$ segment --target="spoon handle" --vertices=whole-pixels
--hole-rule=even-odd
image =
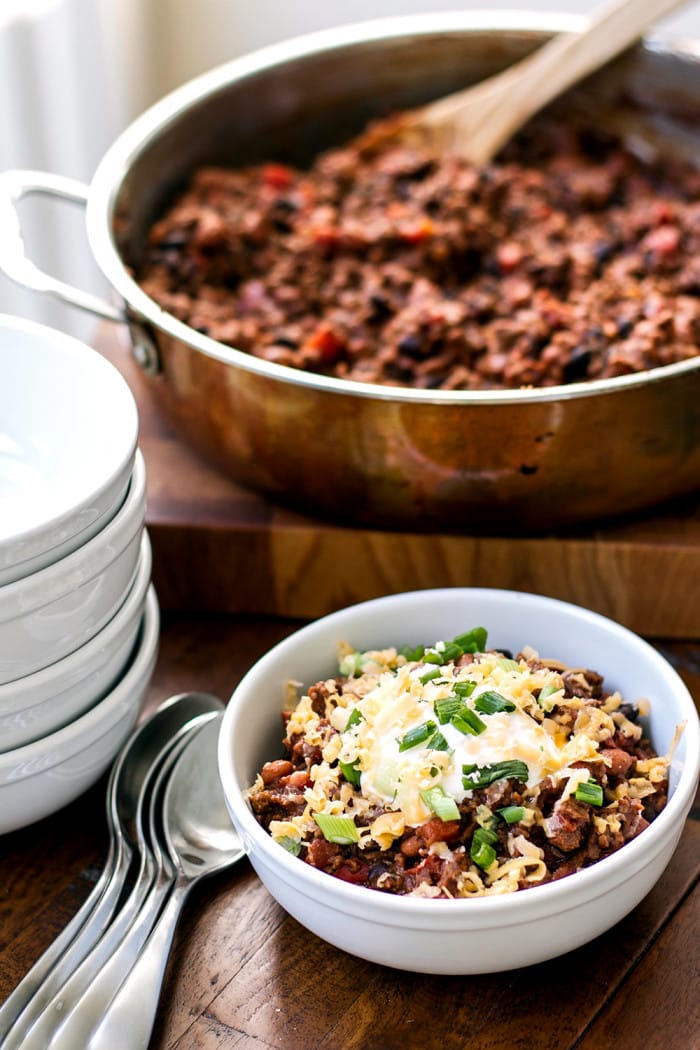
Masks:
[[[155,874],[155,866],[150,856],[144,855],[135,882],[127,899],[112,922],[82,961],[61,985],[31,1025],[22,1024],[19,1032],[20,1042],[10,1043],[5,1050],[46,1050],[57,1029],[62,1023],[73,1003],[83,995],[91,983],[96,973],[110,957],[115,937],[121,938],[130,926],[148,892]],[[70,1050],[76,1050],[80,1044],[74,1042]],[[51,974],[51,988],[56,986]]]
[[[452,138],[452,147],[477,163],[487,163],[521,125],[558,95],[634,43],[652,24],[685,4],[688,0],[608,0],[592,12],[587,28],[582,33],[560,33],[528,57],[479,85],[453,94],[424,108],[420,120],[435,128],[443,127]]]
[[[153,927],[173,882],[172,876],[164,871],[160,871],[136,917],[124,936],[119,941],[109,930],[104,937],[111,943],[106,948],[112,947],[112,952],[92,979],[86,990],[73,1001],[48,1045],[48,1050],[73,1050],[77,1047],[85,1046],[90,1034],[100,1021],[120,986],[135,963],[141,950]]]
[[[120,901],[136,844],[124,828],[123,808],[130,812],[138,795],[135,818],[151,778],[178,739],[183,739],[194,726],[212,717],[222,709],[221,700],[209,694],[187,693],[172,697],[166,701],[132,733],[113,765],[107,789],[107,819],[110,830],[110,844],[104,870],[90,894],[76,914],[25,976],[0,1009],[0,1045],[3,1050],[31,1050],[31,1046],[44,1050],[49,1037],[65,1005],[61,994],[66,987],[79,995],[102,957],[100,943]],[[153,874],[152,861],[146,861],[147,869],[142,869],[126,905],[115,921],[113,929],[125,929],[138,909]],[[31,1028],[31,1041],[24,1040]]]
[[[190,884],[177,880],[160,917],[153,929],[144,949],[87,1043],[87,1050],[113,1050],[118,1046],[128,1046],[130,1050],[147,1050],[156,1016],[163,979],[176,927]]]
[[[49,946],[10,995],[0,1009],[0,1041],[4,1050],[21,1047],[24,1035],[60,988],[90,952],[108,925],[120,898],[133,853],[123,840],[115,840],[115,844],[111,846],[105,868],[90,894],[74,917]]]

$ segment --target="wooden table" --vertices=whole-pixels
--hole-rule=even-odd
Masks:
[[[698,1012],[700,827],[696,811],[664,876],[645,900],[611,931],[567,957],[524,970],[470,978],[414,976],[360,961],[307,933],[270,898],[246,861],[194,891],[178,929],[153,1041],[153,1048],[284,1050],[412,1050],[516,1050],[697,1049],[700,1045],[700,1016]],[[160,656],[144,709],[150,710],[168,696],[190,689],[210,691],[226,699],[249,664],[302,621],[349,602],[414,586],[489,585],[539,591],[590,606],[651,637],[679,668],[700,703],[700,498],[633,519],[559,536],[519,537],[433,536],[341,528],[278,508],[223,477],[183,444],[158,413],[150,391],[133,366],[123,345],[104,339],[102,348],[125,374],[139,400],[142,448],[148,472],[148,523],[154,550],[154,578],[164,612]],[[103,781],[62,812],[33,827],[0,838],[0,1002],[79,907],[102,870],[107,848]]]
[[[201,885],[189,901],[176,937],[152,1045],[159,1050],[212,1050],[216,1048],[298,1050],[326,1047],[335,1050],[453,1050],[565,1050],[640,1050],[695,1050],[700,1044],[698,1000],[700,893],[700,814],[696,811],[666,872],[649,896],[612,930],[569,956],[527,969],[474,977],[432,977],[402,973],[355,959],[306,932],[270,898],[245,859],[232,870]],[[104,780],[59,815],[0,839],[0,1002],[77,909],[98,876],[106,855]],[[298,625],[296,621],[269,618],[166,614],[159,659],[147,700],[148,710],[169,695],[192,688],[211,691],[225,698],[252,660]],[[700,699],[700,645],[675,642],[664,649],[680,667],[696,698]]]

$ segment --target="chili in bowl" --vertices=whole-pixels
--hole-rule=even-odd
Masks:
[[[693,702],[675,670],[649,645],[623,627],[589,611],[549,598],[507,591],[458,588],[400,594],[350,607],[309,625],[275,647],[250,670],[231,697],[220,735],[219,763],[227,804],[257,873],[275,898],[310,931],[362,958],[416,972],[468,974],[514,968],[552,958],[597,936],[631,910],[655,884],[672,855],[694,794],[698,769],[698,721]],[[337,669],[338,642],[350,640]]]

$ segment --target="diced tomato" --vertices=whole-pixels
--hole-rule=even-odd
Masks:
[[[418,244],[432,236],[435,232],[435,228],[432,222],[426,216],[413,224],[402,224],[400,231],[401,236],[404,241],[411,244]]]
[[[668,223],[674,219],[674,214],[669,202],[661,200],[652,203],[652,212],[655,223],[660,225]]]
[[[502,273],[509,273],[516,269],[522,260],[523,255],[521,247],[515,242],[509,241],[498,246],[497,253],[497,260],[499,268]]]
[[[366,884],[368,879],[369,871],[368,865],[358,861],[353,862],[351,861],[342,865],[333,872],[336,877],[353,884]]]
[[[282,190],[288,188],[291,184],[293,180],[293,173],[291,169],[284,165],[276,163],[268,163],[262,167],[262,180],[266,185],[276,189]]]
[[[442,871],[443,865],[442,859],[435,854],[428,854],[411,872],[412,878],[416,884],[427,882],[435,884]]]
[[[651,251],[660,256],[670,255],[677,251],[680,243],[680,232],[677,227],[669,224],[664,224],[649,232],[645,238],[643,244],[646,249]]]
[[[317,247],[324,249],[333,249],[338,245],[340,238],[339,231],[333,227],[316,227],[309,230],[310,236]]]
[[[344,343],[335,333],[329,325],[320,325],[307,341],[307,346],[318,352],[321,360],[327,364],[331,364],[338,360],[344,347]]]
[[[428,847],[438,841],[450,841],[458,837],[460,833],[460,821],[442,821],[440,818],[436,817],[417,828],[417,833]]]

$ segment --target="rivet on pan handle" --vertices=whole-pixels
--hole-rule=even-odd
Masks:
[[[156,340],[152,334],[149,326],[134,319],[129,319],[129,329],[131,340],[131,354],[133,359],[146,375],[153,376],[157,375],[162,371],[161,359]]]

